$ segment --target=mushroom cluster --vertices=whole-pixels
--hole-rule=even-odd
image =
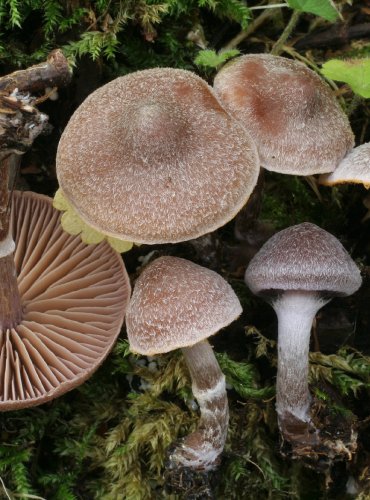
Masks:
[[[173,243],[190,240],[215,230],[233,218],[246,204],[256,184],[260,166],[272,171],[300,175],[332,172],[338,165],[346,162],[354,141],[348,120],[329,88],[316,74],[301,63],[272,55],[245,55],[226,65],[216,76],[213,89],[203,80],[189,71],[161,68],[139,71],[114,80],[92,93],[75,112],[62,135],[57,154],[57,175],[63,195],[82,221],[105,235],[132,242],[148,244]],[[126,317],[127,333],[132,351],[145,355],[155,355],[181,348],[192,379],[192,389],[200,408],[200,421],[197,429],[169,452],[169,467],[208,471],[217,466],[225,443],[229,416],[224,376],[206,339],[237,318],[242,312],[238,299],[226,281],[216,273],[184,259],[166,256],[151,262],[137,279]],[[251,261],[244,278],[252,291],[266,298],[275,309],[279,322],[278,344],[277,407],[279,425],[284,439],[313,446],[320,438],[310,416],[311,398],[308,385],[308,354],[311,325],[317,311],[335,295],[351,295],[361,284],[360,271],[336,238],[313,224],[305,223],[285,230],[272,237]]]

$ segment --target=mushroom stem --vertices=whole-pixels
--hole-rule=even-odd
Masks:
[[[286,291],[272,303],[278,318],[278,361],[276,405],[280,429],[283,435],[291,440],[293,434],[306,434],[311,424],[310,411],[311,398],[308,383],[309,360],[308,356],[312,323],[317,311],[329,301],[320,297],[317,293],[305,291]]]
[[[7,238],[8,234],[10,214],[9,205],[9,170],[12,163],[12,159],[13,155],[9,154],[4,158],[1,159],[0,164],[0,245]]]
[[[201,415],[197,430],[185,438],[170,454],[170,467],[173,468],[181,466],[193,469],[206,471],[214,469],[218,464],[218,459],[223,450],[226,438],[229,418],[229,413],[225,381],[225,377],[220,368],[216,359],[212,348],[207,340],[182,349],[192,380],[192,391],[199,404]]]
[[[8,185],[9,181],[9,167],[13,161],[13,155],[10,155],[0,161],[0,332],[18,325],[22,318],[22,309],[19,291],[17,281],[17,276],[13,256],[15,245],[12,236],[9,231],[10,214]]]
[[[13,257],[13,253],[2,257],[0,257],[0,333],[15,327],[20,324],[23,315],[19,291],[18,289],[17,278]]]

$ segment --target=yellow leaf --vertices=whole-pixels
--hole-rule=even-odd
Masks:
[[[70,211],[67,211],[62,215],[61,220],[61,224],[64,230],[68,233],[72,235],[76,235],[80,234],[82,229],[81,225],[80,220],[76,215],[76,214]]]
[[[65,211],[69,209],[70,205],[67,201],[61,189],[58,189],[54,197],[53,204],[54,208],[61,211]]]
[[[73,206],[69,203],[62,190],[60,188],[56,193],[53,201],[53,205],[56,209],[64,212],[61,218],[61,225],[66,232],[72,235],[80,235],[83,242],[87,244],[97,244],[106,239],[112,248],[119,253],[123,253],[130,250],[134,243],[118,239],[119,238],[112,237],[100,232],[93,228],[80,218]]]
[[[123,253],[128,251],[132,248],[134,243],[122,240],[109,236],[108,235],[107,240],[108,242],[114,250],[115,250],[119,253]]]

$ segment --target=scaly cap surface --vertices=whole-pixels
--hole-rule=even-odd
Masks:
[[[245,281],[254,294],[263,294],[272,291],[298,290],[325,292],[336,295],[349,295],[355,292],[361,285],[361,277],[359,269],[337,238],[326,231],[311,223],[307,222],[284,229],[277,233],[268,240],[250,262],[245,274]]]
[[[259,164],[255,145],[243,127],[228,115],[218,101],[209,85],[199,77],[189,71],[167,68],[158,68],[133,73],[117,79],[98,89],[86,99],[73,115],[62,136],[57,153],[57,174],[63,192],[85,221],[103,233],[129,241],[151,244],[189,240],[214,230],[232,219],[247,201],[257,181]]]
[[[236,319],[242,312],[240,302],[229,284],[219,275],[213,271],[181,258],[167,256],[157,259],[146,267],[136,282],[126,315],[127,333],[132,351],[147,355],[163,353],[179,348],[193,345],[216,333]]]
[[[354,138],[347,117],[341,109],[328,85],[315,73],[300,62],[268,54],[252,54],[239,57],[228,64],[217,74],[214,83],[215,92],[227,110],[244,125],[256,142],[262,166],[269,170],[287,174],[308,175],[333,171],[344,156],[353,146]]]
[[[355,148],[348,154],[345,157],[331,174],[321,175],[319,179],[319,183],[325,185],[330,186],[338,184],[347,183],[363,184],[366,188],[370,188],[370,143],[365,143]]]

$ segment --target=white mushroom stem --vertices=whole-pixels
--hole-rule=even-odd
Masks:
[[[287,428],[291,423],[293,426],[299,422],[310,423],[310,408],[311,398],[308,383],[309,360],[308,356],[312,323],[317,311],[329,301],[320,297],[317,293],[302,291],[286,291],[272,304],[278,317],[278,363],[276,405],[280,428],[284,436],[286,430],[290,434],[295,431]]]
[[[192,378],[192,391],[199,404],[201,415],[197,430],[185,438],[171,453],[169,458],[171,468],[182,467],[188,467],[194,470],[213,470],[218,464],[218,459],[223,450],[226,438],[229,418],[228,404],[225,383],[225,378],[219,366],[212,349],[208,341],[203,341],[190,347],[182,348],[183,353]]]

